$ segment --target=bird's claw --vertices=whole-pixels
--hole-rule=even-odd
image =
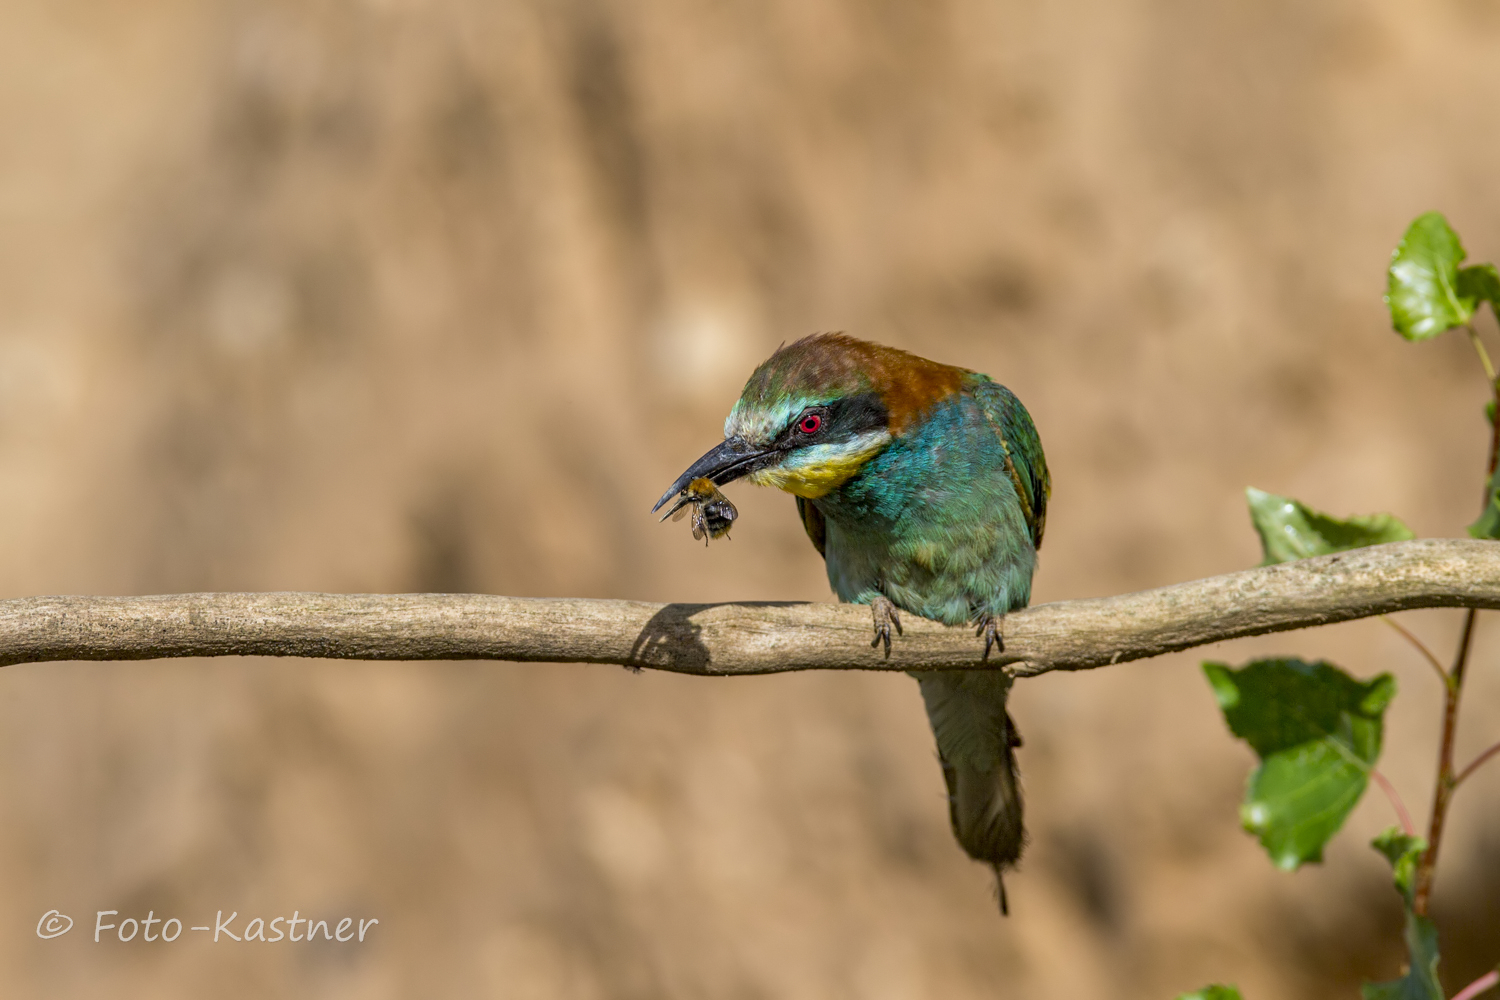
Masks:
[[[891,629],[894,624],[897,634],[902,634],[902,627],[897,608],[891,600],[883,595],[878,595],[871,603],[874,632],[874,637],[871,644],[871,648],[878,648],[883,642],[885,657],[889,658],[891,650]]]
[[[1000,620],[998,616],[985,614],[978,620],[975,636],[984,636],[984,648],[982,660],[986,662],[993,646],[996,652],[1004,652],[1003,638],[999,626]]]

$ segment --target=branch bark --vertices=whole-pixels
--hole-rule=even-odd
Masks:
[[[35,597],[0,601],[0,665],[62,660],[131,660],[169,657],[250,655],[385,660],[493,660],[606,663],[703,675],[757,674],[810,669],[935,669],[1008,667],[1019,676],[1100,667],[1241,637],[1327,624],[1402,610],[1436,607],[1500,608],[1500,543],[1465,540],[1420,540],[1365,548],[1113,597],[1052,603],[1011,613],[1003,622],[1004,651],[980,663],[981,643],[968,628],[949,628],[907,615],[888,660],[870,646],[871,620],[867,607],[817,603],[654,604],[614,600],[508,598],[478,595],[339,595],[296,593],[215,593],[136,597]]]

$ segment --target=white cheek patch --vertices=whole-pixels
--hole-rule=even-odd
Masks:
[[[780,465],[788,471],[812,471],[826,469],[843,469],[860,465],[892,440],[890,434],[884,430],[868,431],[844,442],[814,445],[791,451]]]

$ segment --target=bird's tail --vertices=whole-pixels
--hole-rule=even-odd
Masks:
[[[949,796],[951,825],[956,838],[970,856],[991,865],[996,873],[998,900],[1003,914],[1008,909],[1002,874],[1018,861],[1025,843],[1022,794],[1013,751],[1021,742],[1005,707],[1010,680],[1002,671],[951,671],[917,674],[937,744]]]

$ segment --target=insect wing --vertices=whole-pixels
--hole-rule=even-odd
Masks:
[[[737,509],[710,479],[700,478],[689,483],[679,496],[675,505],[661,516],[663,521],[670,517],[675,522],[692,512],[692,532],[695,540],[702,539],[707,546],[709,540],[725,537],[738,515]]]
[[[720,492],[716,490],[713,498],[702,506],[709,534],[715,539],[726,536],[738,514],[737,508]]]

